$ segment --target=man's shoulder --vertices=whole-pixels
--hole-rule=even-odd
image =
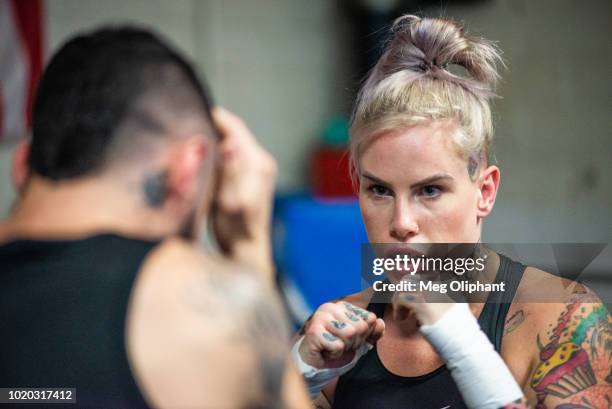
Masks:
[[[180,238],[173,237],[160,242],[149,254],[141,266],[141,275],[153,276],[156,278],[161,278],[165,281],[175,279],[183,280],[190,276],[197,275],[206,275],[213,274],[217,277],[227,277],[228,279],[235,274],[248,274],[247,269],[243,266],[204,251],[202,247],[196,243]]]
[[[219,406],[210,400],[213,395],[227,400],[247,398],[252,391],[235,392],[241,389],[238,381],[254,376],[261,359],[257,352],[268,346],[273,349],[269,361],[284,361],[283,348],[288,329],[279,304],[270,289],[254,278],[245,268],[205,253],[194,244],[180,239],[171,239],[159,244],[151,253],[143,265],[133,289],[127,323],[128,347],[131,362],[139,382],[154,403],[161,407],[184,407],[185,400],[208,403],[213,407]],[[210,373],[218,373],[220,368],[232,367],[225,377],[210,377]]]
[[[270,295],[271,290],[259,280],[248,268],[221,257],[206,253],[199,245],[179,238],[172,238],[164,241],[152,250],[142,265],[132,291],[132,306],[141,306],[140,311],[147,311],[149,306],[159,309],[164,308],[168,314],[176,314],[176,319],[171,320],[178,326],[177,330],[181,332],[186,331],[195,336],[190,327],[177,324],[181,321],[192,320],[200,324],[216,316],[223,316],[230,313],[229,309],[240,311],[256,304],[261,304],[265,298],[269,303],[275,300]],[[202,332],[201,336],[209,336]]]
[[[207,264],[210,257],[207,255],[194,243],[178,237],[173,237],[161,241],[151,252],[143,264],[143,269],[161,267],[171,265],[178,268],[186,267],[201,266]]]

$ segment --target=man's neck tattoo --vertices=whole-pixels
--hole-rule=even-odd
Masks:
[[[165,171],[160,171],[146,174],[143,181],[143,187],[146,203],[152,207],[160,207],[164,203],[167,193],[167,189],[168,173]]]

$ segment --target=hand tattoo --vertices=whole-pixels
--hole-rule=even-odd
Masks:
[[[349,320],[353,321],[354,322],[358,322],[359,320],[356,316],[350,313],[346,312],[345,313],[345,314]]]
[[[332,320],[331,323],[336,329],[340,330],[346,327],[347,325],[346,323],[334,320]]]
[[[360,308],[356,307],[349,303],[345,302],[344,303],[345,307],[354,314],[360,317],[365,320],[367,320],[369,316],[369,312],[366,311]]]
[[[505,324],[504,331],[504,335],[508,334],[516,329],[524,322],[527,315],[523,310],[520,310],[516,312],[509,318],[508,318]]]
[[[329,333],[325,332],[323,332],[322,335],[325,339],[331,342],[336,341],[338,338],[335,336]]]

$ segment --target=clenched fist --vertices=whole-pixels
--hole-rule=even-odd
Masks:
[[[358,349],[368,343],[372,345],[383,335],[385,327],[384,321],[370,312],[355,306],[347,302],[341,301],[336,303],[326,303],[319,307],[306,325],[304,338],[300,346],[299,353],[304,362],[316,368],[335,368],[343,366],[352,361]]]
[[[394,320],[404,320],[411,316],[415,316],[419,324],[431,325],[438,321],[454,304],[452,299],[444,294],[436,294],[436,302],[431,302],[435,300],[427,300],[424,294],[418,291],[397,291],[393,293],[392,302],[392,315]],[[418,275],[413,276],[409,274],[403,277],[401,281],[412,282],[417,282],[423,279]],[[431,274],[427,279],[432,279]]]

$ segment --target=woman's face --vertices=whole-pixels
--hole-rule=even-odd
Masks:
[[[370,243],[474,243],[480,240],[481,222],[492,210],[499,182],[499,169],[493,165],[485,169],[482,165],[476,169],[471,177],[468,171],[468,162],[461,154],[451,136],[457,126],[446,120],[378,135],[360,156],[360,183],[359,198],[362,215]]]

